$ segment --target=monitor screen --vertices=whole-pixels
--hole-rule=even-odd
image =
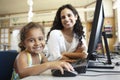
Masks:
[[[94,60],[94,56],[93,55],[94,51],[96,51],[96,48],[98,43],[100,39],[102,34],[102,30],[104,19],[104,11],[102,3],[102,0],[96,0],[96,5],[95,9],[94,16],[92,24],[92,27],[89,40],[88,49],[88,57],[86,57],[90,60]]]

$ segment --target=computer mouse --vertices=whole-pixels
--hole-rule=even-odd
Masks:
[[[116,66],[120,66],[120,62],[116,62],[115,64]]]
[[[53,69],[55,70],[51,70],[53,76],[62,77],[72,77],[77,76],[78,73],[75,71],[69,71],[65,69],[64,70],[64,75],[63,73],[62,75],[60,70]]]

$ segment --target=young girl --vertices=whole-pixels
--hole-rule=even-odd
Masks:
[[[29,23],[21,29],[20,34],[20,40],[19,47],[21,48],[21,52],[18,55],[15,61],[14,66],[15,71],[13,73],[12,79],[15,80],[21,78],[28,77],[26,76],[36,75],[41,73],[49,69],[57,69],[61,70],[61,73],[64,74],[63,72],[63,68],[66,68],[68,71],[73,70],[74,70],[72,66],[69,63],[60,61],[48,62],[46,58],[43,54],[42,52],[44,48],[45,44],[44,35],[44,31],[41,25],[40,25],[37,23],[31,22]]]

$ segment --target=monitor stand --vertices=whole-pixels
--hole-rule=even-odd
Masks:
[[[88,64],[88,68],[100,68],[105,69],[103,68],[108,69],[113,69],[114,67],[114,65],[113,65],[111,60],[110,53],[107,41],[107,37],[105,32],[102,32],[103,40],[104,38],[105,47],[106,51],[107,61],[105,62],[104,63],[93,60],[89,60]]]

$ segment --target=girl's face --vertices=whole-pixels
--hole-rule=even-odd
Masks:
[[[61,11],[61,15],[59,16],[61,16],[61,20],[62,24],[64,27],[65,28],[73,28],[73,27],[75,24],[77,19],[77,15],[74,15],[72,11],[70,9],[66,8]]]
[[[41,53],[43,51],[45,44],[44,36],[40,28],[34,28],[30,29],[26,35],[25,34],[26,38],[24,42],[24,45],[29,52],[32,53],[36,53],[34,54]]]

